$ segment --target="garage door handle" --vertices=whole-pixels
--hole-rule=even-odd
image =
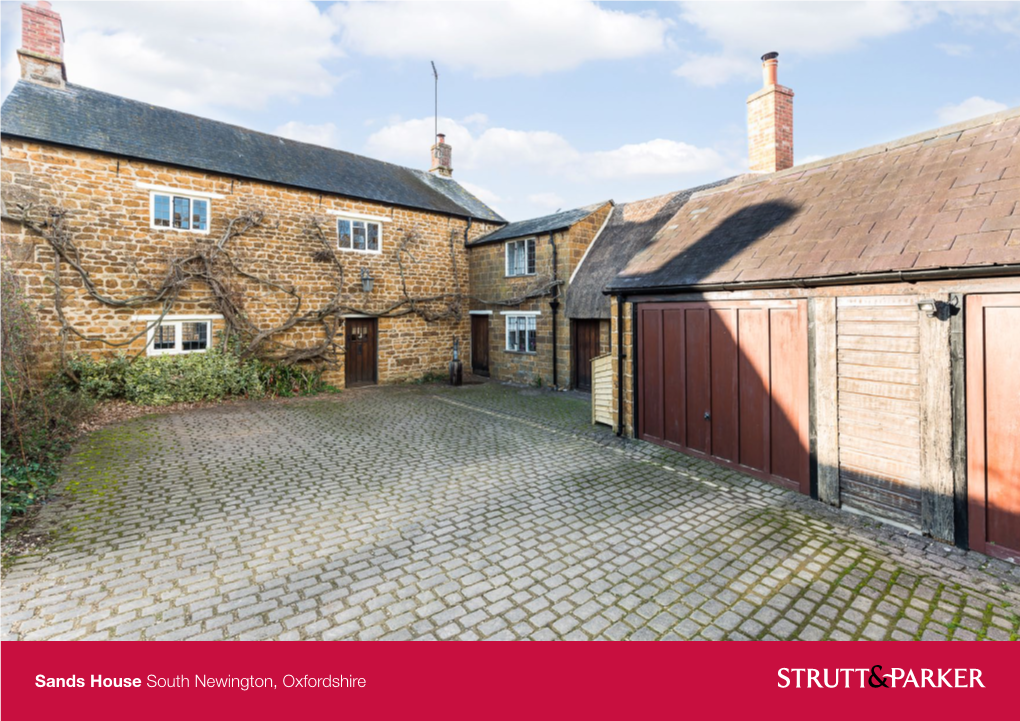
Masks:
[[[710,420],[710,412],[706,411],[704,414],[704,419],[706,420]]]

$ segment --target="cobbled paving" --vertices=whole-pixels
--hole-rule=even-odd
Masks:
[[[1020,568],[832,510],[761,481],[643,443],[618,439],[606,428],[588,426],[589,406],[581,397],[492,384],[452,388],[435,385],[367,389],[313,399],[231,404],[178,414],[152,416],[91,434],[67,463],[58,498],[43,508],[38,525],[50,537],[45,553],[15,560],[0,584],[3,639],[1015,639],[1020,635]]]

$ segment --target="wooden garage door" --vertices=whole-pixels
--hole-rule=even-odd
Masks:
[[[1020,294],[1004,294],[968,296],[966,300],[966,369],[968,471],[967,475],[969,543],[972,549],[992,555],[1020,562],[1020,332]]]
[[[843,506],[858,510],[917,529],[921,523],[920,474],[920,442],[919,313],[915,296],[837,298],[837,348],[840,499]]]
[[[709,459],[806,493],[810,493],[808,433],[807,344],[806,302],[792,301],[640,304],[638,308],[638,436],[645,440]]]

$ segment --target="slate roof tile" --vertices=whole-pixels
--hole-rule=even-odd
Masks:
[[[600,235],[594,240],[571,282],[566,294],[566,312],[568,317],[580,319],[610,318],[610,301],[601,291],[639,250],[650,242],[655,233],[667,224],[696,192],[727,183],[731,178],[714,183],[655,197],[616,205]],[[698,215],[693,215],[693,222],[697,223]]]
[[[63,90],[20,80],[2,103],[2,134],[263,181],[475,219],[504,223],[504,219],[451,179],[436,178],[425,172],[337,150],[291,140],[69,84]]]
[[[611,201],[604,201],[575,209],[559,212],[545,216],[510,223],[503,227],[467,244],[470,247],[557,231],[571,227]]]
[[[1020,245],[1020,108],[1003,112],[767,176],[744,176],[726,185],[692,195],[684,208],[663,225],[607,287],[626,291],[748,281],[771,281],[904,270],[1016,263]]]

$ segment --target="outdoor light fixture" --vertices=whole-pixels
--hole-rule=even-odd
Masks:
[[[368,293],[372,291],[374,280],[371,276],[367,268],[362,268],[360,272],[360,276],[362,284],[362,288],[365,293]]]
[[[929,317],[935,317],[938,311],[938,305],[936,301],[931,299],[924,299],[917,302],[917,306],[918,310],[925,313]]]

